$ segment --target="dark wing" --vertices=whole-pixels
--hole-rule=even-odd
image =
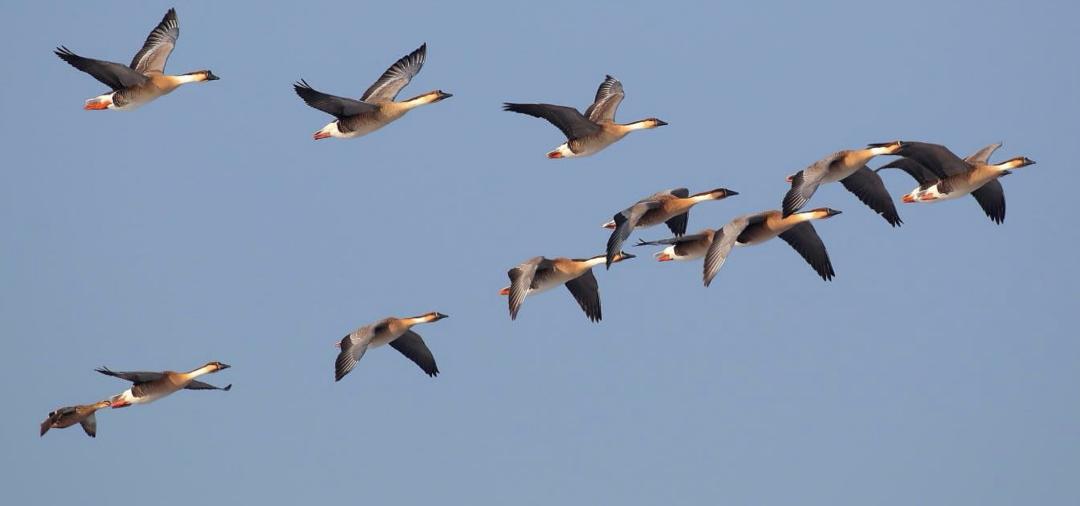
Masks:
[[[162,20],[150,33],[145,41],[143,46],[134,57],[130,65],[131,68],[140,73],[155,72],[163,72],[168,58],[175,47],[179,34],[179,26],[175,9],[170,8]]]
[[[301,98],[310,106],[332,115],[338,118],[342,118],[375,111],[377,106],[348,98],[331,95],[314,90],[304,79],[294,84],[294,89],[297,95]]]
[[[508,271],[508,275],[511,281],[509,297],[509,310],[512,321],[515,320],[520,308],[526,297],[532,285],[533,280],[537,270],[545,261],[544,257],[535,257],[528,260]]]
[[[993,153],[1003,145],[1000,142],[987,145],[971,155],[963,159],[967,162],[972,163],[979,163],[986,164]]]
[[[122,64],[78,56],[62,45],[54,51],[56,55],[77,69],[87,73],[113,90],[119,90],[135,86],[143,83],[149,78]]]
[[[428,375],[432,377],[437,376],[439,372],[433,354],[426,345],[421,336],[409,329],[402,335],[389,343],[394,348],[416,364]]]
[[[685,234],[688,223],[688,211],[675,216],[665,222],[665,223],[675,236],[681,236]]]
[[[96,438],[96,413],[92,413],[82,420],[80,424],[87,435],[93,438]]]
[[[998,180],[994,179],[984,185],[971,193],[989,218],[996,223],[1000,224],[1004,221],[1006,209],[1005,197],[1002,186]]]
[[[393,101],[397,95],[421,69],[425,61],[426,55],[426,43],[423,43],[420,47],[398,60],[387,69],[378,80],[367,89],[361,97],[362,101],[375,103]]]
[[[601,129],[598,125],[588,119],[575,109],[570,107],[547,104],[527,104],[505,103],[503,110],[525,114],[535,117],[545,119],[561,130],[568,139],[574,139],[594,134]]]
[[[804,221],[778,236],[795,249],[822,278],[827,281],[831,280],[835,274],[824,245],[811,223]]]
[[[970,165],[942,145],[920,142],[911,142],[903,141],[901,147],[894,154],[898,156],[914,159],[942,179],[952,175],[964,173],[971,169]]]
[[[601,306],[599,295],[598,283],[590,268],[582,275],[565,283],[566,286],[587,316],[591,321],[598,322],[602,319]]]
[[[704,286],[708,287],[715,276],[726,261],[727,257],[736,243],[739,236],[756,216],[741,216],[728,223],[715,232],[713,239],[705,255],[703,269],[703,276]]]
[[[606,267],[610,268],[615,256],[621,249],[623,243],[628,237],[639,221],[648,211],[658,208],[663,204],[656,201],[641,201],[613,216],[613,220],[616,225],[607,242],[606,251]]]
[[[875,170],[875,172],[891,168],[900,169],[912,176],[920,185],[924,185],[938,181],[940,178],[935,174],[916,160],[905,158],[899,158]]]
[[[197,390],[218,390],[227,391],[231,390],[232,385],[230,384],[224,387],[218,387],[210,384],[195,380],[192,380],[184,389]]]
[[[880,177],[865,165],[851,175],[841,180],[841,182],[845,188],[859,198],[859,200],[879,214],[891,225],[895,227],[903,224],[892,200]]]
[[[137,385],[140,384],[155,381],[163,377],[163,373],[159,372],[138,371],[128,372],[119,372],[113,371],[105,367],[94,369],[100,373],[129,381]]]
[[[619,105],[624,97],[623,84],[608,74],[605,79],[599,87],[596,94],[593,104],[589,106],[584,115],[588,120],[598,123],[604,121],[614,121],[614,116]]]

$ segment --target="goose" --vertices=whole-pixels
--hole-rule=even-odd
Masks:
[[[901,148],[901,141],[895,141],[890,143],[875,144],[865,149],[837,151],[812,164],[807,168],[788,177],[791,187],[784,197],[782,205],[784,218],[791,215],[802,208],[822,184],[840,181],[846,189],[852,193],[894,227],[900,226],[902,222],[887,190],[878,174],[864,165],[875,156],[894,154]]]
[[[164,68],[179,36],[179,26],[175,9],[169,9],[162,20],[150,33],[141,48],[128,66],[118,63],[81,57],[62,45],[53,52],[75,68],[89,74],[113,90],[85,101],[85,110],[132,110],[172,91],[183,84],[218,80],[211,70],[199,70],[178,75],[164,75]]]
[[[100,409],[110,406],[110,400],[103,400],[93,404],[71,406],[59,408],[49,413],[46,419],[41,423],[40,430],[41,437],[52,428],[65,428],[73,425],[77,423],[81,425],[86,434],[92,438],[96,438],[96,419],[95,412]]]
[[[221,362],[211,361],[200,367],[188,372],[175,372],[171,371],[153,372],[138,371],[134,372],[117,372],[104,367],[95,370],[100,373],[132,382],[133,386],[127,390],[110,398],[111,408],[115,409],[137,404],[144,404],[149,403],[183,389],[198,390],[215,390],[230,391],[232,384],[220,388],[194,379],[203,375],[217,372],[232,367]]]
[[[507,272],[512,284],[500,290],[499,294],[509,296],[509,309],[511,320],[515,320],[522,304],[528,295],[545,291],[562,284],[566,286],[587,316],[592,322],[599,322],[602,318],[598,284],[592,272],[593,267],[606,261],[607,255],[599,255],[586,259],[573,259],[562,257],[550,259],[540,256],[529,259]],[[611,262],[616,263],[636,257],[634,255],[619,251]]]
[[[1010,174],[1011,170],[1035,164],[1032,160],[1022,156],[1013,158],[997,164],[988,163],[989,157],[1000,147],[1001,143],[991,144],[962,160],[943,145],[918,142],[904,142],[904,147],[895,154],[902,157],[877,169],[897,168],[909,173],[920,185],[902,197],[904,203],[923,203],[949,200],[971,194],[989,218],[998,225],[1004,222],[1006,208],[1004,192],[998,178]]]
[[[375,131],[400,118],[414,108],[444,100],[453,95],[439,90],[430,91],[403,101],[395,101],[396,96],[419,73],[426,59],[426,42],[420,47],[398,60],[387,69],[378,80],[367,89],[359,100],[331,95],[315,90],[303,79],[294,84],[294,91],[307,105],[334,116],[335,120],[314,133],[313,138],[317,140],[333,137],[338,138],[355,138]]]
[[[656,118],[649,118],[626,124],[618,124],[614,122],[616,110],[624,97],[623,85],[618,80],[608,74],[598,89],[594,102],[583,115],[573,107],[545,104],[504,103],[504,110],[528,115],[545,119],[561,130],[569,140],[547,154],[548,159],[579,157],[592,155],[621,139],[632,131],[657,128],[668,124]]]
[[[606,268],[609,268],[616,254],[621,250],[623,242],[628,238],[632,230],[636,228],[653,226],[664,222],[676,237],[681,236],[686,232],[689,209],[698,203],[713,200],[721,200],[739,193],[723,188],[719,188],[691,195],[686,188],[677,188],[659,192],[639,201],[630,207],[614,215],[613,219],[602,226],[613,230],[607,242]]]
[[[707,228],[693,234],[673,237],[666,239],[647,241],[640,239],[635,246],[660,245],[668,246],[653,255],[659,262],[672,261],[682,261],[691,260],[703,257],[711,244],[715,234],[715,229]]]
[[[823,280],[830,281],[835,274],[825,247],[812,224],[811,220],[826,219],[841,214],[841,211],[828,208],[819,208],[786,216],[780,210],[772,210],[740,216],[732,220],[714,233],[711,243],[705,253],[703,276],[704,284],[707,288],[724,263],[734,246],[745,246],[756,245],[778,236],[795,249]]]
[[[372,324],[361,327],[342,338],[337,345],[341,350],[335,361],[335,381],[339,381],[353,369],[368,349],[388,344],[419,366],[430,377],[437,376],[439,372],[433,355],[419,334],[410,329],[417,324],[437,322],[449,316],[438,312],[430,312],[423,315],[405,318],[387,317]]]

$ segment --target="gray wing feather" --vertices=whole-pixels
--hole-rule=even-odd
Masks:
[[[511,282],[509,298],[509,311],[512,320],[515,320],[519,310],[527,295],[531,287],[535,275],[538,268],[546,259],[543,257],[535,257],[526,261],[507,272]]]
[[[332,115],[340,119],[364,113],[369,113],[376,110],[376,106],[368,103],[348,98],[336,96],[317,91],[302,79],[294,85],[294,90],[299,97],[303,99],[305,103],[312,107]]]
[[[594,122],[610,121],[614,121],[615,114],[618,107],[625,96],[621,82],[608,74],[605,79],[598,88],[593,104],[589,106],[584,115],[588,119]]]
[[[916,160],[940,178],[944,178],[969,171],[971,168],[969,163],[963,160],[942,145],[920,142],[913,142],[903,141],[901,147],[893,154]]]
[[[971,193],[985,213],[995,223],[1000,224],[1004,221],[1006,208],[1005,198],[1003,188],[998,180],[994,179],[984,185]]]
[[[623,243],[629,236],[632,231],[637,225],[638,221],[649,211],[660,207],[662,204],[656,201],[639,201],[639,202],[615,215],[613,219],[616,225],[607,242],[606,251],[606,266],[609,268],[614,259],[615,255],[620,251]]]
[[[993,153],[1002,146],[1002,143],[998,142],[986,146],[965,158],[964,160],[969,163],[977,163],[986,164]]]
[[[714,238],[705,255],[703,273],[704,286],[708,287],[713,279],[725,262],[727,257],[736,243],[738,237],[749,224],[750,216],[741,216],[728,223],[715,232]]]
[[[143,46],[134,57],[130,65],[131,68],[140,73],[155,72],[163,72],[168,58],[175,47],[179,34],[179,28],[177,16],[175,10],[170,8],[162,20],[150,33],[145,41]]]
[[[224,387],[219,387],[203,382],[197,380],[193,380],[184,388],[191,390],[218,390],[227,391],[231,390],[231,384]]]
[[[341,340],[340,345],[341,350],[336,359],[335,364],[335,381],[339,381],[353,369],[365,353],[375,332],[375,327],[379,324],[373,324],[361,328],[346,336]]]
[[[804,259],[824,280],[829,281],[835,276],[826,248],[810,222],[803,222],[778,235],[801,255]]]
[[[93,438],[96,438],[96,413],[92,413],[82,420],[80,424],[87,435]]]
[[[591,269],[580,276],[565,283],[566,286],[587,316],[591,321],[598,322],[602,319],[598,283]]]
[[[120,372],[113,371],[104,366],[95,370],[100,373],[129,381],[137,385],[150,382],[155,381],[163,377],[163,373],[159,372],[140,371]]]
[[[600,126],[589,120],[574,108],[570,107],[548,104],[530,104],[504,103],[504,110],[528,115],[546,120],[561,130],[568,139],[572,140],[594,134],[600,130]]]
[[[149,78],[123,64],[87,58],[75,54],[62,45],[54,51],[56,55],[77,69],[87,73],[115,91],[139,85],[145,82]]]
[[[864,165],[851,175],[841,180],[844,187],[853,194],[862,202],[884,218],[889,224],[895,227],[902,223],[894,204],[881,178],[873,171]]]
[[[380,78],[367,89],[361,97],[361,101],[377,103],[394,100],[397,95],[421,69],[426,59],[426,42],[417,49],[398,60],[385,71]]]

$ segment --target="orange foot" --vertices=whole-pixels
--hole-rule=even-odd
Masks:
[[[112,102],[99,100],[90,100],[85,103],[84,108],[86,110],[101,110],[108,109],[109,106],[112,105]]]
[[[912,203],[916,201],[914,197],[913,196],[909,194],[905,194],[901,200],[905,203]]]
[[[669,261],[673,261],[675,259],[669,255],[665,253],[660,253],[662,254],[657,255],[657,260],[661,262]]]
[[[330,134],[325,132],[319,131],[320,132],[316,132],[313,136],[314,140],[318,140],[328,138],[332,136]]]
[[[499,295],[501,295],[508,296],[510,293],[510,289],[511,288],[507,287],[505,288],[504,288],[499,291]]]
[[[548,153],[547,154],[547,158],[552,159],[564,158],[561,152],[557,151],[553,151]]]

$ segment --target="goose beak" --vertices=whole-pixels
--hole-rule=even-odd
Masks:
[[[440,313],[436,313],[436,314],[433,321],[438,321],[442,319],[448,318],[448,315]]]
[[[227,364],[221,363],[219,363],[218,369],[219,371],[222,370],[230,368],[231,366]]]

